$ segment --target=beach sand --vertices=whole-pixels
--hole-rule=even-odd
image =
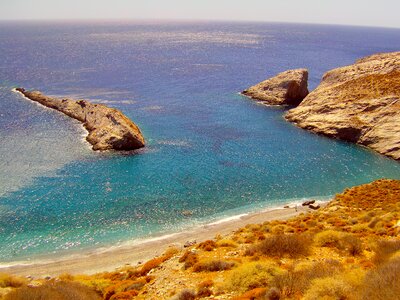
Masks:
[[[44,277],[42,276],[57,276],[64,273],[77,274],[92,274],[107,271],[111,271],[129,264],[133,266],[140,262],[144,262],[156,256],[160,255],[170,246],[174,246],[179,248],[183,248],[185,243],[193,241],[200,242],[209,239],[213,239],[217,234],[226,235],[248,224],[253,224],[262,223],[266,221],[287,219],[303,213],[309,212],[310,208],[297,205],[296,207],[269,210],[240,216],[201,226],[185,231],[152,239],[134,244],[106,249],[103,251],[98,251],[90,253],[71,256],[49,261],[33,262],[29,264],[23,264],[4,267],[0,267],[0,272],[22,276]]]

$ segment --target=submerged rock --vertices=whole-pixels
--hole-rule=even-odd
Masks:
[[[144,147],[145,143],[144,139],[138,126],[129,119],[121,112],[117,109],[111,108],[101,104],[93,104],[85,100],[59,99],[46,96],[37,91],[27,91],[21,87],[15,90],[21,93],[30,100],[37,102],[45,106],[59,111],[83,123],[89,133],[86,139],[89,143],[93,145],[93,150],[132,150]]]
[[[308,94],[308,70],[304,69],[295,69],[283,72],[274,77],[273,77],[253,86],[242,92],[242,94],[269,105],[298,105]]]
[[[316,133],[360,144],[370,148],[380,153],[398,160],[400,159],[400,52],[373,55],[359,60],[352,65],[331,70],[324,75],[321,84],[303,100],[299,106],[289,111],[286,115],[286,119],[294,123],[298,126]]]

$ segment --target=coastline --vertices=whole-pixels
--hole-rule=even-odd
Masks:
[[[289,208],[274,208],[246,214],[242,214],[222,219],[195,227],[191,230],[184,230],[179,232],[151,238],[133,243],[126,243],[125,245],[102,248],[82,254],[62,257],[58,259],[25,263],[19,263],[0,266],[0,272],[21,276],[31,276],[35,277],[52,276],[57,276],[64,273],[77,274],[91,274],[108,271],[112,271],[125,265],[135,265],[140,262],[143,262],[161,254],[170,246],[174,246],[178,248],[183,248],[185,243],[194,241],[198,242],[213,238],[217,235],[227,235],[249,224],[261,223],[266,221],[287,219],[313,210],[299,205],[293,207],[293,203]],[[325,206],[330,201],[317,201],[321,206]]]

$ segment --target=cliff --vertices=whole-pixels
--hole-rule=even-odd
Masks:
[[[145,142],[139,127],[118,110],[99,104],[93,104],[85,100],[59,99],[46,96],[37,91],[27,91],[22,88],[15,89],[31,100],[37,102],[45,106],[59,111],[83,123],[89,133],[86,139],[89,143],[93,145],[93,150],[134,150],[145,146]]]
[[[280,73],[274,77],[270,78],[243,91],[242,94],[268,105],[297,105],[308,95],[308,71],[305,69],[296,69],[294,70],[290,70]]]
[[[400,52],[373,55],[359,60],[354,64],[329,71],[323,77],[321,84],[313,91],[295,108],[290,110],[286,115],[286,119],[305,129],[334,138],[340,139],[366,146],[380,153],[398,160],[400,159]]]

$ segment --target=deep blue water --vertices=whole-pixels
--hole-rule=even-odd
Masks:
[[[400,164],[357,146],[314,135],[293,126],[282,119],[284,109],[261,106],[237,94],[243,89],[289,68],[308,67],[310,72],[310,87],[314,88],[327,70],[354,62],[358,58],[378,52],[400,50],[400,30],[371,28],[283,24],[236,23],[34,23],[2,22],[0,30],[0,262],[32,259],[42,255],[114,245],[131,239],[142,238],[175,231],[199,223],[309,197],[328,197],[347,187],[368,182],[381,177],[400,179]],[[118,108],[139,125],[144,133],[148,146],[135,155],[120,155],[109,153],[94,153],[82,139],[83,130],[76,122],[56,112],[27,101],[11,90],[17,86],[40,90],[46,94],[88,99]],[[189,217],[183,211],[192,211]]]

